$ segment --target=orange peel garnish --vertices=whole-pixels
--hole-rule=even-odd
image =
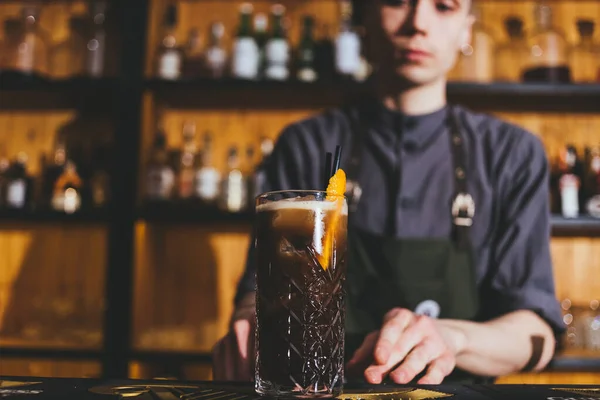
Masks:
[[[323,251],[319,258],[319,262],[324,270],[328,269],[331,258],[337,225],[338,225],[341,216],[344,203],[344,196],[346,188],[346,173],[341,169],[339,169],[330,179],[326,192],[327,192],[326,201],[332,201],[336,202],[336,207],[330,222],[327,224],[323,240]]]

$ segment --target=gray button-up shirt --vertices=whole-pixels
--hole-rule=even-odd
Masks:
[[[562,332],[564,326],[555,294],[549,245],[550,229],[549,221],[548,162],[543,146],[538,138],[521,128],[487,115],[478,114],[456,106],[462,128],[466,157],[467,185],[476,205],[475,217],[470,232],[479,291],[481,296],[482,320],[488,320],[512,311],[524,309],[534,311],[549,323],[556,333]],[[447,118],[450,107],[422,116],[406,116],[374,103],[368,121],[369,129],[364,145],[358,181],[364,191],[352,222],[362,230],[402,238],[450,238],[452,229],[451,206],[454,196],[454,169]],[[334,151],[336,144],[343,144],[342,169],[349,164],[353,130],[347,115],[338,108],[289,126],[281,134],[271,157],[264,167],[266,176],[265,191],[297,189],[301,190],[322,189],[322,173],[326,151]],[[238,297],[255,288],[253,250],[251,245],[246,271],[239,285]],[[349,107],[350,113],[357,115],[359,107]]]

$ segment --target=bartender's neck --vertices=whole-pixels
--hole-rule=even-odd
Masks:
[[[439,110],[445,106],[447,102],[446,97],[446,79],[442,78],[433,82],[419,86],[410,85],[399,83],[391,90],[390,86],[380,86],[379,97],[386,108],[407,115],[424,115],[432,113]]]

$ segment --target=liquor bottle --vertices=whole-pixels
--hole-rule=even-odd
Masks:
[[[9,170],[10,164],[8,158],[2,156],[0,159],[0,209],[6,208],[7,198],[7,193],[9,178]]]
[[[321,30],[322,35],[316,44],[316,72],[319,80],[330,81],[334,79],[336,72],[336,48],[333,39],[331,26],[327,24],[323,24]]]
[[[289,79],[289,68],[288,66],[290,55],[289,56],[290,48],[289,43],[286,37],[283,18],[284,18],[285,8],[282,4],[276,4],[272,6],[271,13],[272,29],[271,36],[268,41],[265,48],[266,64],[265,77],[268,79],[281,81]]]
[[[254,208],[254,199],[253,194],[257,191],[256,187],[255,164],[254,160],[255,154],[255,150],[253,146],[249,144],[246,149],[246,159],[242,171],[246,185],[247,197],[246,195],[247,203],[247,208],[252,209]]]
[[[86,69],[87,75],[94,78],[98,78],[104,75],[105,68],[106,48],[106,43],[107,45],[105,24],[107,4],[105,0],[96,0],[92,2],[90,13],[92,17],[92,26],[91,35],[87,43],[87,56]]]
[[[86,20],[84,16],[74,15],[69,20],[69,30],[68,37],[62,42],[53,47],[51,51],[50,62],[50,74],[55,78],[62,79],[74,76],[81,76],[84,74],[85,64],[84,50],[87,45],[85,38],[85,32]]]
[[[179,78],[181,73],[182,55],[175,36],[175,31],[177,23],[177,8],[176,4],[172,3],[167,8],[163,23],[164,35],[158,52],[157,65],[157,73],[160,78],[168,80],[175,80]]]
[[[573,75],[574,82],[592,82],[596,81],[599,68],[600,68],[600,47],[594,41],[593,37],[595,24],[593,20],[585,19],[577,19],[577,27],[580,37],[579,42],[570,50],[570,63]]]
[[[95,167],[89,183],[91,197],[90,202],[94,208],[99,208],[106,206],[110,199],[110,180],[108,160],[109,151],[106,147],[102,146],[95,149],[93,158]]]
[[[266,137],[262,137],[260,145],[261,157],[261,161],[256,167],[253,173],[253,190],[249,197],[251,207],[254,207],[254,201],[256,197],[265,191],[266,170],[265,166],[273,150],[274,146],[273,140]]]
[[[219,172],[213,165],[213,157],[212,136],[210,132],[206,132],[203,141],[204,141],[201,153],[201,164],[196,172],[194,185],[196,197],[205,205],[215,205],[220,193],[220,188],[221,176]]]
[[[458,75],[456,80],[474,82],[489,82],[493,81],[494,75],[494,66],[493,64],[495,47],[493,37],[486,26],[482,22],[482,10],[477,4],[473,4],[473,13],[475,20],[473,27],[471,43],[462,45],[457,64]]]
[[[589,163],[586,178],[586,211],[593,217],[600,218],[600,146],[596,146],[591,149]]]
[[[39,11],[37,7],[29,5],[22,8],[23,27],[18,38],[16,47],[11,49],[14,53],[13,55],[15,64],[15,69],[20,72],[29,75],[34,73],[45,74],[48,72],[48,61],[49,51],[47,41],[48,35],[40,28],[39,21]]]
[[[558,186],[561,214],[566,218],[575,218],[579,216],[580,208],[580,201],[579,194],[582,182],[578,171],[580,167],[575,147],[571,145],[567,145],[561,152],[559,162],[559,169]]]
[[[361,44],[359,35],[352,29],[352,5],[351,0],[341,0],[341,23],[340,30],[336,39],[335,46],[335,61],[336,71],[343,77],[352,78],[359,69],[361,62]]]
[[[222,78],[224,74],[227,61],[227,53],[222,43],[225,31],[224,25],[220,22],[213,22],[210,27],[210,39],[208,47],[206,51],[206,57],[205,61],[209,76],[213,78]]]
[[[175,180],[175,174],[169,162],[169,154],[166,147],[166,136],[163,130],[159,127],[156,133],[147,169],[146,188],[146,198],[149,200],[168,200],[172,197]]]
[[[318,79],[316,67],[316,44],[314,40],[314,18],[311,16],[305,16],[303,20],[303,30],[301,40],[297,52],[298,52],[297,59],[297,79],[304,82],[312,82]]]
[[[13,163],[8,169],[6,174],[8,178],[6,188],[6,207],[13,209],[24,209],[28,206],[28,201],[31,195],[31,180],[27,173],[27,165],[28,157],[26,153],[20,152]]]
[[[267,30],[268,26],[268,19],[266,14],[262,13],[257,13],[254,17],[254,35],[255,39],[258,49],[259,53],[258,72],[258,78],[262,80],[265,76],[266,68],[266,46],[269,39]]]
[[[7,18],[4,22],[3,26],[4,30],[3,45],[2,54],[0,54],[0,71],[15,71],[17,68],[17,61],[19,41],[23,30],[23,24],[21,19],[13,18]]]
[[[182,131],[182,150],[180,158],[180,164],[178,174],[178,197],[181,199],[190,199],[194,193],[194,186],[197,158],[196,135],[196,126],[194,122],[185,122]]]
[[[64,212],[68,214],[74,213],[81,208],[82,198],[81,193],[83,185],[82,180],[77,171],[77,167],[73,161],[67,160],[64,170],[60,177],[55,182],[53,195],[52,198],[52,208],[57,211]]]
[[[201,74],[204,67],[204,54],[201,34],[197,28],[191,28],[188,33],[188,37],[184,53],[184,57],[182,69],[182,75],[186,77],[195,77]]]
[[[66,141],[64,135],[58,134],[54,146],[52,158],[52,164],[45,167],[43,172],[42,185],[42,194],[41,196],[46,204],[51,207],[51,200],[53,196],[55,184],[59,177],[63,174],[67,158],[66,147]]]
[[[251,23],[253,7],[250,3],[243,3],[240,8],[240,20],[236,37],[234,41],[233,49],[232,72],[234,78],[254,80],[258,78],[259,49],[255,39],[252,34],[251,27]]]
[[[506,31],[508,37],[508,41],[498,46],[495,59],[496,60],[495,75],[496,80],[501,81],[516,82],[520,80],[523,72],[524,63],[527,59],[529,50],[524,32],[522,19],[519,17],[511,16],[505,19],[504,23]]]
[[[223,180],[220,201],[220,208],[227,212],[236,213],[244,210],[247,204],[246,198],[247,196],[247,189],[242,171],[240,170],[238,152],[237,148],[234,146],[229,149],[228,156],[228,170]]]
[[[567,83],[571,81],[571,72],[568,63],[568,45],[564,34],[557,28],[553,25],[552,16],[552,10],[550,6],[543,4],[538,4],[535,8],[535,17],[536,25],[529,40],[530,44],[529,46],[530,50],[526,68],[523,75],[523,80],[527,82],[563,82]]]

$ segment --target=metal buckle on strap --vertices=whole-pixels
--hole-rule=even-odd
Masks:
[[[452,215],[454,218],[454,224],[458,226],[462,226],[469,227],[472,225],[475,212],[475,204],[473,199],[471,195],[467,193],[459,193],[456,197],[453,203],[452,208]]]
[[[352,212],[356,211],[359,202],[362,195],[362,189],[357,181],[351,180],[347,180],[347,186],[346,195],[348,199],[349,203],[349,208]]]

